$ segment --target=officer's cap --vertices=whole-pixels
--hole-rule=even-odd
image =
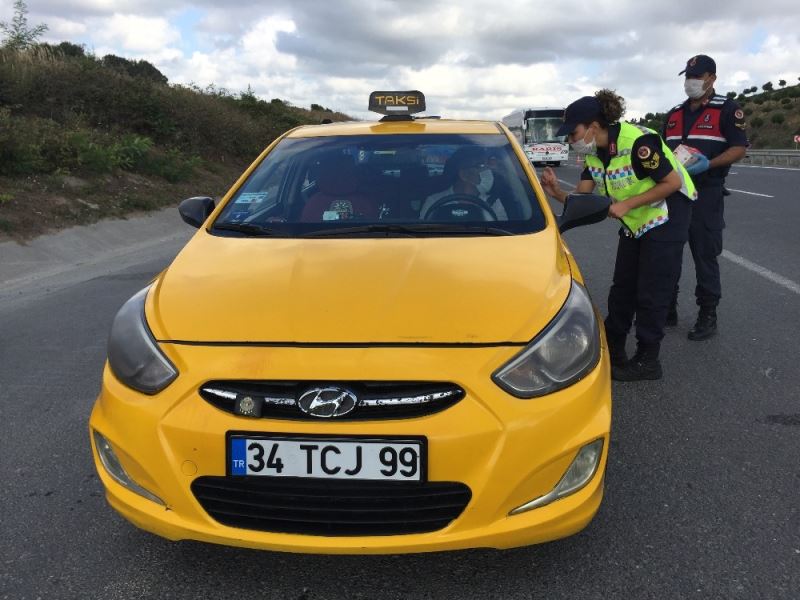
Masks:
[[[602,116],[602,109],[599,101],[593,96],[585,96],[571,103],[566,109],[564,115],[564,122],[556,133],[557,136],[563,136],[571,134],[579,124],[584,124],[592,122]]]
[[[696,55],[687,61],[685,69],[678,74],[681,75],[685,74],[692,77],[702,75],[706,73],[716,74],[716,63],[712,58],[706,55]]]

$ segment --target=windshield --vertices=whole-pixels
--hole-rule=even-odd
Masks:
[[[507,138],[503,135],[455,135],[411,134],[325,137],[282,140],[254,171],[230,200],[212,227],[212,233],[224,235],[301,237],[319,235],[361,236],[504,235],[535,232],[545,228],[545,219],[534,192]]]
[[[527,131],[528,143],[559,142],[565,142],[566,136],[557,136],[555,135],[559,128],[563,123],[561,116],[547,116],[545,117],[537,117],[527,119]]]

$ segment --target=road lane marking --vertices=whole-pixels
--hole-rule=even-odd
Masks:
[[[559,179],[557,180],[563,184],[564,184],[573,188],[577,187],[576,185],[562,179]]]
[[[721,255],[725,258],[795,293],[800,295],[800,284],[793,281],[768,269],[750,261],[747,259],[731,252],[727,250],[723,250]]]
[[[770,195],[752,192],[736,189],[728,187],[727,189],[730,191],[752,195],[769,198],[774,198],[774,196]]]

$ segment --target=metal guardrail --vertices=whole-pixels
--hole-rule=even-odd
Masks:
[[[776,166],[791,166],[800,167],[800,150],[782,149],[766,149],[764,150],[748,150],[745,158],[741,162],[744,164],[751,164],[765,166],[769,165]]]
[[[800,150],[782,149],[764,149],[760,150],[748,150],[745,158],[740,163],[745,164],[768,166],[781,166],[800,167]],[[583,157],[571,151],[568,161],[565,164],[583,167]]]

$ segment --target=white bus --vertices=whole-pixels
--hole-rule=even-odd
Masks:
[[[522,109],[503,117],[502,121],[518,139],[531,163],[545,163],[557,166],[568,159],[569,147],[565,136],[557,137],[556,132],[563,122],[564,108],[541,107]]]

